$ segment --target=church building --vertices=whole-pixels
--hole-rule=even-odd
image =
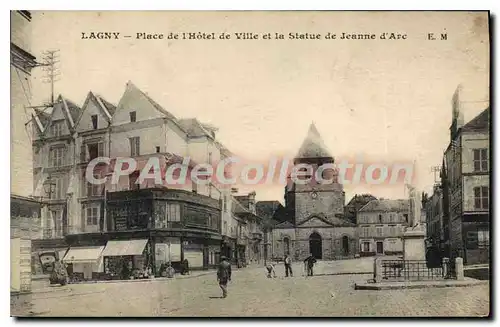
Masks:
[[[317,169],[323,165],[334,163],[334,159],[327,149],[315,125],[311,124],[307,135],[294,160],[294,165],[306,164],[313,167],[312,176],[306,175],[306,179],[312,178],[307,184],[294,182],[290,177],[285,188],[285,210],[281,210],[280,217],[274,217],[281,222],[274,226],[271,239],[272,254],[274,258],[282,258],[285,254],[289,254],[296,260],[302,260],[311,254],[317,259],[328,260],[352,257],[358,252],[356,224],[344,218],[345,194],[343,190],[343,185],[339,183],[334,171],[330,169],[326,169],[320,172],[325,180],[333,179],[333,183],[321,183],[315,179]]]

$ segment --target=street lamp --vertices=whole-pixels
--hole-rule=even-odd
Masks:
[[[56,185],[56,183],[52,180],[53,179],[49,176],[43,184],[43,187],[45,192],[48,196],[48,199],[51,199],[51,196],[55,189]],[[43,201],[43,196],[42,199]]]

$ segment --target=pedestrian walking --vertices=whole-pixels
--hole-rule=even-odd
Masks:
[[[270,263],[266,266],[267,278],[276,278],[276,276],[275,267],[273,263]]]
[[[190,274],[189,267],[189,261],[186,259],[184,259],[182,263],[182,270],[181,274],[184,275],[188,275]]]
[[[223,294],[223,298],[227,298],[227,285],[230,280],[231,282],[231,265],[227,260],[226,256],[221,256],[221,261],[218,267],[217,274],[217,279],[219,283],[219,285],[222,290]]]
[[[313,268],[315,263],[317,262],[315,258],[311,252],[310,256],[305,259],[304,262],[306,266],[307,270],[307,276],[313,276]]]
[[[285,269],[285,277],[293,277],[293,274],[291,264],[291,257],[289,255],[285,255],[284,261]]]

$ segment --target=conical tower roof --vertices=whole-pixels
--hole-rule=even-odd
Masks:
[[[308,133],[301,146],[295,159],[310,158],[332,158],[332,156],[327,149],[322,138],[313,122],[309,128]]]

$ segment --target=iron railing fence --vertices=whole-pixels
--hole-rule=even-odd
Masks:
[[[425,260],[382,260],[381,264],[382,272],[382,280],[389,281],[409,281],[432,280],[440,280],[454,278],[455,276],[455,268],[448,262],[443,263],[441,267],[430,267]]]

